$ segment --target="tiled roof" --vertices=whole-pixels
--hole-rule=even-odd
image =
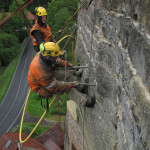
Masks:
[[[64,145],[64,134],[61,129],[60,124],[56,124],[55,126],[44,133],[40,135],[40,136],[35,139],[33,139],[30,137],[26,142],[22,144],[22,146],[21,150],[62,150],[62,149]],[[4,133],[0,138],[0,150],[18,150],[18,144],[17,146],[19,139],[19,133]],[[26,139],[28,135],[27,135],[24,133],[22,133],[22,140]]]
[[[7,133],[3,134],[0,138],[0,150],[17,150],[18,146],[17,144],[19,139],[19,133]],[[35,140],[31,138],[29,138],[26,142],[22,144],[22,150],[34,150],[32,149],[37,150],[49,150],[41,144],[39,143]],[[24,133],[22,133],[22,139],[24,139],[28,136]]]
[[[37,141],[46,147],[47,147],[48,150],[61,150],[64,145],[64,133],[63,133],[61,128],[60,125],[61,124],[56,124],[55,126],[44,133],[40,135],[40,136],[35,139]]]

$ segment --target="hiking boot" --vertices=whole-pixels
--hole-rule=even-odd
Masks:
[[[96,100],[95,96],[94,94],[91,98],[91,100],[87,100],[86,105],[85,103],[85,107],[92,108],[94,107]]]

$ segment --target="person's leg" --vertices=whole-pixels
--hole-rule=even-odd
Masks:
[[[50,98],[54,95],[49,91],[43,87],[41,86],[37,92],[38,93],[43,97]]]

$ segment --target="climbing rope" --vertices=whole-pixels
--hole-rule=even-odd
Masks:
[[[71,36],[72,35],[67,35],[65,36],[58,41],[57,44],[58,44],[63,40],[66,38]]]
[[[65,44],[63,48],[64,50],[69,41],[71,37],[73,37],[74,32],[76,31],[77,27],[75,27],[73,31]]]
[[[31,136],[41,122],[47,112],[47,110],[45,110],[45,111],[38,122],[35,126],[31,132],[25,140],[22,140],[22,136],[21,135],[22,131],[22,127],[24,118],[25,112],[29,97],[31,90],[31,88],[28,93],[24,108],[21,121],[20,130],[19,135],[19,139],[20,143],[25,143]],[[56,96],[55,96],[49,105],[49,109],[50,108],[56,98]]]
[[[83,110],[83,150],[84,150],[84,130],[85,130],[84,126],[85,114],[85,110]]]

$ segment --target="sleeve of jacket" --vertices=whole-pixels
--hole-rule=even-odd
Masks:
[[[44,37],[43,33],[39,30],[35,30],[34,29],[33,34],[35,37],[38,44],[39,45],[44,42]]]
[[[68,92],[72,89],[71,88],[70,84],[65,82],[55,80],[57,79],[55,78],[51,78],[48,76],[49,77],[44,77],[42,78],[38,81],[41,86],[42,86],[53,94],[57,93],[61,93]]]
[[[68,61],[63,60],[59,58],[57,58],[57,62],[58,66],[64,67],[67,66],[68,62]]]

